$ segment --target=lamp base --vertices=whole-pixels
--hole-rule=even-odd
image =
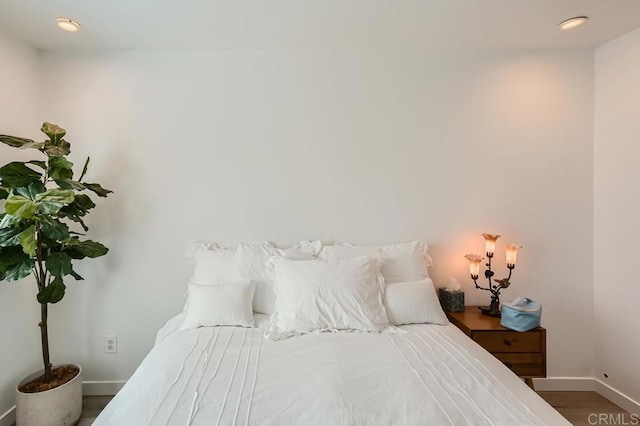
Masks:
[[[501,317],[501,313],[498,309],[497,311],[493,309],[489,306],[480,306],[479,309],[482,313],[484,315],[485,315],[493,317]]]

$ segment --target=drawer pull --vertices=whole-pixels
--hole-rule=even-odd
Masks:
[[[509,340],[505,338],[503,341],[506,346],[510,346],[512,345],[512,341]]]

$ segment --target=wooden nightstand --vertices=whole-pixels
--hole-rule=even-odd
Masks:
[[[546,329],[539,327],[527,332],[518,332],[507,329],[500,325],[500,318],[483,315],[476,306],[467,306],[464,312],[446,313],[450,321],[473,340],[501,361],[516,374],[520,377],[533,389],[533,383],[532,378],[546,378]]]

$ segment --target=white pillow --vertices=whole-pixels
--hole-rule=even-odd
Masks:
[[[201,284],[211,284],[221,282],[228,282],[238,280],[238,275],[234,261],[235,257],[236,249],[224,247],[214,243],[197,241],[188,243],[186,247],[186,255],[194,264],[194,270],[191,282]],[[284,251],[300,252],[304,254],[317,255],[321,248],[321,241],[303,241]],[[263,246],[268,247],[274,247],[272,243],[268,242],[252,245],[255,247]]]
[[[223,284],[207,285],[189,284],[188,298],[184,321],[179,330],[186,330],[206,326],[230,326],[253,327],[253,320],[252,301],[255,287],[253,283],[243,283],[232,282]]]
[[[273,290],[273,279],[268,270],[267,264],[270,258],[276,256],[294,259],[313,259],[315,255],[319,252],[321,245],[319,241],[317,242],[304,242],[287,249],[280,249],[269,243],[255,244],[241,243],[238,245],[234,259],[234,268],[237,274],[237,279],[244,281],[255,281],[256,287],[253,303],[253,308],[255,312],[271,315],[274,311],[275,297]]]
[[[419,281],[396,283],[388,284],[385,290],[384,301],[390,324],[397,325],[427,323],[442,325],[450,324],[440,304],[431,278]]]
[[[351,330],[379,332],[388,326],[388,320],[383,301],[384,281],[379,269],[378,259],[362,258],[329,261],[323,260],[292,260],[281,258],[272,258],[271,263],[275,286],[276,300],[274,313],[271,317],[271,329],[267,336],[273,340],[314,331],[341,330]]]
[[[200,284],[211,284],[221,282],[227,282],[234,281],[238,278],[234,268],[234,263],[235,249],[231,249],[217,246],[203,246],[193,251],[194,270],[193,276],[191,281]]]
[[[345,259],[364,256],[365,257],[378,258],[383,260],[381,270],[387,284],[397,282],[402,282],[419,280],[429,278],[427,268],[432,265],[431,258],[428,253],[428,246],[424,243],[414,241],[412,242],[383,246],[358,246],[347,244],[338,244],[330,246],[324,246],[320,253],[320,258],[330,260]]]

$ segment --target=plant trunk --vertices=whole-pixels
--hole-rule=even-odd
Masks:
[[[44,381],[48,382],[52,380],[52,367],[50,361],[48,338],[48,327],[47,323],[48,313],[48,305],[44,302],[41,306],[41,321],[39,325],[41,332],[42,352],[43,356],[44,368]]]

